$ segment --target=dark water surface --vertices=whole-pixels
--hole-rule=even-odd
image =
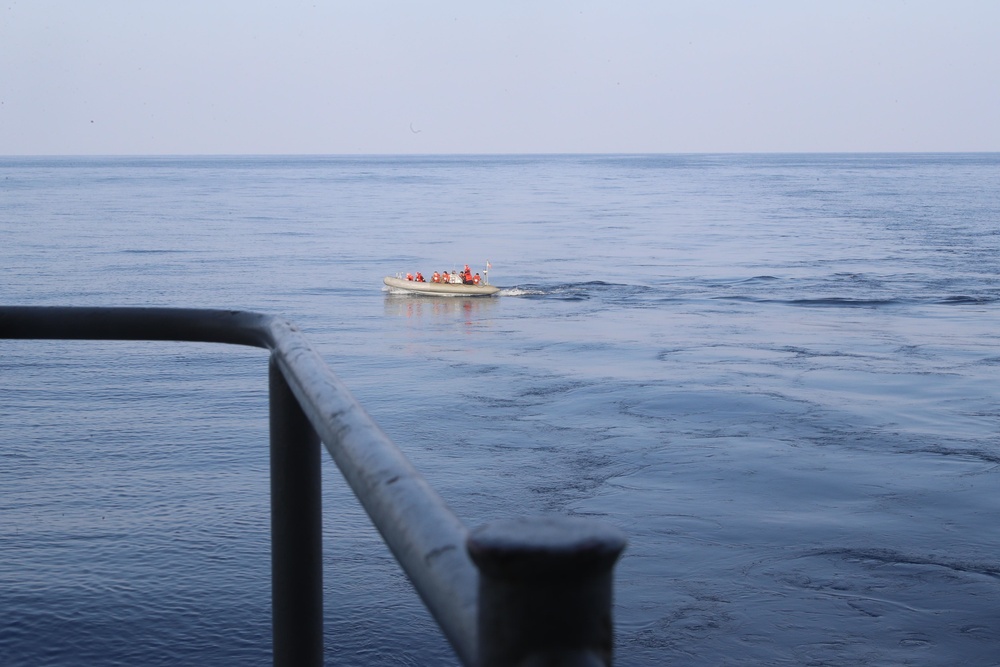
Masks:
[[[0,303],[12,305],[149,305],[239,308],[282,314],[295,323],[451,506],[471,527],[495,518],[552,513],[595,516],[624,529],[631,539],[616,578],[617,665],[997,665],[1000,659],[1000,155],[776,155],[731,156],[0,158]],[[0,665],[265,664],[270,662],[270,595],[265,352],[211,345],[0,340]],[[324,461],[325,588],[328,662],[347,665],[455,665],[455,659],[330,461]],[[383,292],[380,278],[401,271],[483,267],[488,256],[501,296],[489,300],[414,298]]]

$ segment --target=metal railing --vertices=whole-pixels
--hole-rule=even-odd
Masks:
[[[295,327],[278,317],[245,311],[150,308],[0,307],[0,339],[142,340],[212,342],[254,346],[270,350],[269,379],[273,651],[274,665],[322,665],[323,637],[320,442],[324,444],[464,665],[486,667],[513,665],[611,665],[613,624],[611,616],[613,567],[625,545],[625,537],[614,528],[593,521],[567,517],[534,518],[499,521],[469,531],[362,408]]]

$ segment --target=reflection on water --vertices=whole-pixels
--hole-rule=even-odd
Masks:
[[[409,318],[459,316],[467,317],[467,323],[472,323],[473,316],[480,316],[486,313],[490,313],[496,306],[498,301],[497,297],[484,297],[432,296],[428,295],[402,294],[387,292],[384,301],[385,314],[392,316],[401,316]]]

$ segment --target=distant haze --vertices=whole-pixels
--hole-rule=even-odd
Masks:
[[[0,154],[295,154],[900,151],[1000,151],[1000,3],[988,0],[912,1],[668,1],[506,0],[502,2],[366,0],[357,2],[153,1],[7,0],[0,9]]]

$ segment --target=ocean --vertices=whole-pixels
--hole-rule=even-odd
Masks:
[[[295,323],[392,439],[470,528],[498,518],[554,514],[594,517],[623,529],[630,540],[615,575],[616,665],[999,665],[1000,646],[1000,154],[799,154],[787,155],[0,157],[0,304],[11,305],[164,306],[246,309],[278,314]],[[268,664],[271,658],[266,351],[209,344],[0,340],[0,665]],[[457,665],[457,660],[327,456],[323,455],[326,661],[340,665]],[[382,289],[386,274],[487,267],[500,296],[485,299],[402,297]]]

